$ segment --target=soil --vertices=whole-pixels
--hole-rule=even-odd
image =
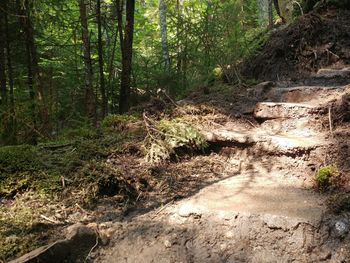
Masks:
[[[242,67],[242,74],[248,78],[255,79],[262,81],[267,80],[299,80],[309,76],[317,71],[321,68],[341,68],[350,63],[350,10],[329,7],[315,11],[303,16],[289,26],[280,28],[273,32],[266,43],[256,56],[246,61]]]

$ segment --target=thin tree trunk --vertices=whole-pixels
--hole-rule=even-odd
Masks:
[[[167,33],[167,29],[166,12],[167,8],[164,0],[159,0],[159,21],[161,37],[162,49],[163,58],[162,61],[163,62],[165,71],[169,71],[170,69],[170,62],[168,44]]]
[[[268,0],[268,12],[269,24],[269,28],[272,28],[273,26],[273,3],[272,1],[274,0]]]
[[[99,63],[100,83],[100,89],[102,100],[102,117],[105,117],[107,113],[108,107],[108,103],[106,94],[105,83],[104,73],[103,66],[104,68],[103,52],[102,35],[101,14],[101,0],[97,0],[97,15],[98,35],[98,49]]]
[[[82,30],[83,51],[85,70],[85,108],[87,116],[95,121],[95,100],[93,88],[93,75],[91,55],[90,41],[89,36],[87,16],[86,5],[84,0],[79,0],[80,19]]]
[[[35,43],[34,32],[31,16],[31,9],[29,0],[25,0],[24,4],[25,8],[26,22],[26,31],[27,39],[29,47],[29,50],[31,54],[31,59],[33,78],[33,87],[36,94],[36,99],[38,104],[38,108],[41,120],[43,125],[41,131],[46,134],[51,130],[50,126],[49,113],[47,103],[44,92],[44,87],[43,82],[40,76],[40,69],[38,61],[38,55],[37,48]]]
[[[181,26],[182,6],[182,2],[181,4],[180,0],[177,0],[176,4],[177,18],[176,34],[177,40],[177,72],[178,76],[180,76],[181,70],[181,65],[182,57],[181,59],[182,53],[181,42],[180,38]]]
[[[134,21],[135,4],[135,0],[126,0],[126,20],[124,34],[124,38],[122,44],[122,65],[121,82],[120,91],[119,112],[122,114],[128,111],[130,107],[130,87],[131,81],[132,63],[133,43]]]
[[[115,113],[115,100],[114,89],[115,88],[111,87],[111,83],[113,74],[115,54],[117,42],[118,35],[118,31],[116,31],[116,32],[113,43],[112,52],[109,64],[108,86],[110,91],[111,107],[111,112]]]
[[[15,111],[14,92],[13,71],[11,55],[10,43],[9,32],[8,11],[7,4],[8,4],[8,0],[7,0],[5,6],[5,16],[4,14],[5,20],[6,50],[7,66],[9,89],[9,107],[10,111],[9,136],[8,143],[13,144],[17,143],[16,142],[16,128]]]
[[[17,5],[19,9],[19,15],[20,23],[22,27],[22,31],[24,32],[24,37],[26,50],[27,70],[27,80],[29,95],[30,103],[30,107],[29,107],[32,118],[33,125],[32,130],[29,135],[28,141],[33,144],[37,144],[37,117],[36,110],[37,108],[35,96],[34,79],[34,74],[32,52],[32,45],[33,43],[31,37],[31,31],[30,27],[31,27],[29,12],[28,7],[28,3],[26,0],[24,6],[17,0]]]
[[[3,14],[3,13],[6,8],[5,9],[6,2],[0,3],[0,7],[3,9],[1,10],[0,11],[0,92],[1,96],[0,105],[5,106],[2,108],[6,109],[7,99],[7,88],[6,71],[6,67],[5,48],[6,44],[5,23],[5,18],[4,20],[5,14]]]
[[[268,23],[268,18],[269,20],[268,13],[268,4],[270,0],[257,0],[258,12],[259,20],[259,24],[262,26],[266,26]]]

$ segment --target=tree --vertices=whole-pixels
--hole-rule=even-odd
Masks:
[[[6,66],[5,49],[6,43],[5,22],[5,15],[2,10],[6,10],[5,6],[7,2],[3,1],[0,5],[1,9],[0,22],[0,86],[1,96],[0,105],[3,105],[5,109],[7,102],[7,90],[6,71]],[[1,112],[0,115],[1,117]]]
[[[92,66],[91,53],[89,33],[87,15],[86,4],[84,0],[78,0],[79,2],[80,20],[82,32],[83,51],[83,55],[85,70],[85,108],[87,116],[91,119],[95,119],[95,98],[93,88],[93,70]]]
[[[120,91],[119,108],[119,112],[122,114],[128,111],[130,107],[130,97],[132,65],[133,45],[134,24],[135,4],[135,0],[126,0],[126,4],[125,11],[126,11],[125,18],[125,23],[124,34],[122,29],[123,27],[122,21],[123,9],[123,1],[116,0],[118,16],[118,24],[120,39],[120,43],[122,54],[122,67],[121,78]]]
[[[97,22],[98,30],[98,50],[99,64],[100,84],[100,89],[102,100],[102,118],[103,116],[104,118],[107,113],[108,107],[108,103],[107,99],[105,86],[104,69],[103,49],[102,38],[102,33],[101,12],[101,0],[97,0],[96,13]]]
[[[161,37],[162,48],[163,60],[164,68],[167,73],[170,69],[170,62],[168,45],[167,34],[167,29],[166,12],[167,8],[164,0],[159,0],[159,21]]]

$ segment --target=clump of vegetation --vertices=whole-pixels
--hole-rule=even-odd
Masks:
[[[117,129],[119,130],[131,123],[138,121],[139,119],[138,117],[133,115],[129,115],[109,114],[103,119],[102,124],[101,124],[103,128],[108,129]]]
[[[74,177],[70,186],[68,187],[73,187],[75,190],[75,194],[71,198],[67,198],[74,204],[79,198],[80,204],[87,208],[91,208],[96,202],[99,197],[106,196],[113,196],[120,195],[123,201],[125,197],[130,198],[135,197],[135,190],[133,186],[129,183],[120,170],[114,168],[107,163],[103,162],[92,161],[86,163],[80,170],[75,173]]]
[[[316,173],[314,178],[315,184],[316,189],[323,191],[329,190],[330,188],[338,186],[337,185],[338,179],[340,174],[336,166],[330,165],[326,166],[323,166],[318,169]]]
[[[0,147],[0,174],[5,175],[3,174],[8,174],[17,172],[32,171],[38,170],[39,164],[37,157],[36,148],[32,146],[28,145],[22,145],[20,146],[12,146]]]
[[[200,132],[196,128],[180,119],[168,120],[162,120],[158,123],[155,123],[147,118],[146,122],[148,134],[145,140],[146,160],[151,163],[159,163],[168,159],[172,156],[176,158],[178,157],[178,153],[181,149],[189,151],[203,151],[207,146],[206,140]]]

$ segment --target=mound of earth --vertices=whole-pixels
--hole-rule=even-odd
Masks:
[[[301,17],[299,20],[284,28],[272,33],[268,40],[260,52],[256,56],[244,63],[242,67],[242,74],[246,77],[261,80],[298,80],[309,76],[321,68],[341,68],[350,63],[350,10],[334,8],[329,7],[321,10],[314,11]]]

